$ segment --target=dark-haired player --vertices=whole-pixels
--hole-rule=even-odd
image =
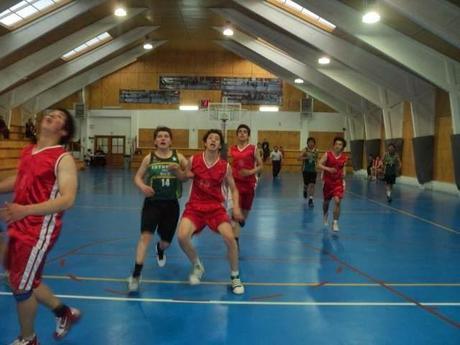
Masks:
[[[345,187],[345,182],[344,178],[346,173],[346,164],[348,157],[343,152],[346,146],[346,142],[344,138],[340,137],[335,137],[333,143],[333,148],[325,153],[319,162],[318,167],[323,170],[323,177],[324,183],[323,192],[324,196],[323,209],[324,224],[328,227],[328,214],[330,201],[334,198],[335,205],[333,213],[333,220],[332,229],[335,233],[339,231],[339,227],[338,222],[340,214],[340,207],[341,201],[344,195]]]

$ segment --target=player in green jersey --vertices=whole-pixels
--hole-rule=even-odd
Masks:
[[[388,150],[385,154],[383,159],[384,175],[384,179],[386,191],[387,200],[390,204],[392,200],[392,190],[394,185],[401,166],[401,162],[398,153],[396,152],[396,148],[394,144],[390,143],[388,146]]]
[[[128,279],[128,288],[130,292],[136,292],[139,288],[141,273],[148,246],[156,229],[160,238],[156,245],[156,257],[158,265],[163,268],[166,263],[165,251],[169,246],[174,236],[179,218],[179,205],[178,200],[181,196],[182,190],[182,181],[186,180],[185,169],[187,165],[187,161],[183,155],[171,149],[172,141],[172,131],[166,127],[158,127],[154,132],[154,138],[155,150],[145,157],[134,178],[135,185],[141,190],[145,197],[142,211],[141,226],[141,235],[138,242],[135,263],[132,274]]]
[[[315,191],[315,185],[317,178],[317,164],[319,156],[318,151],[316,147],[316,141],[313,137],[309,137],[307,141],[307,145],[302,152],[299,158],[302,162],[302,170],[304,185],[304,189],[303,194],[304,198],[308,198],[308,204],[310,208],[314,206],[313,200]]]

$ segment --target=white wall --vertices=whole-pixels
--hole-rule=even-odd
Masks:
[[[209,120],[208,112],[202,111],[187,112],[176,110],[133,110],[103,109],[103,110],[90,110],[85,124],[87,131],[81,131],[84,137],[82,141],[86,147],[92,147],[92,143],[88,138],[98,134],[105,135],[127,135],[127,152],[129,152],[131,139],[136,137],[139,128],[154,128],[160,125],[164,125],[173,128],[190,129],[189,146],[193,148],[198,147],[196,131],[200,129],[221,128],[221,122]],[[262,130],[301,130],[301,148],[305,145],[309,131],[342,131],[346,126],[346,117],[338,113],[315,113],[309,117],[296,112],[278,112],[274,113],[253,111],[244,113],[239,121],[234,123],[229,122],[226,129],[235,129],[241,122],[251,126],[253,143],[257,142],[257,131]]]

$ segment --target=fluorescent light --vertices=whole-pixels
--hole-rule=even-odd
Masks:
[[[116,8],[114,12],[115,16],[122,17],[126,16],[127,15],[127,11],[123,7],[119,7],[117,8]]]
[[[304,82],[304,80],[300,78],[297,78],[294,80],[295,84],[303,84]]]
[[[232,36],[234,35],[234,31],[230,28],[225,28],[223,31],[223,35],[226,36]]]
[[[199,110],[199,109],[198,105],[180,105],[179,108],[181,111],[195,111]]]
[[[65,59],[64,60],[68,59],[77,54],[81,54],[85,52],[90,50],[96,46],[100,45],[104,43],[110,39],[112,37],[106,32],[103,33],[87,41],[79,46],[64,54],[61,58]]]
[[[368,24],[374,24],[380,21],[381,18],[379,13],[376,11],[368,11],[368,12],[364,14],[362,18],[362,22]]]
[[[35,18],[40,15],[54,7],[59,7],[58,0],[29,0],[25,1],[20,1],[15,5],[4,11],[0,13],[0,24],[7,27],[17,26],[20,24],[30,21],[30,19]]]
[[[330,63],[330,58],[328,57],[324,57],[326,56],[322,57],[318,59],[318,63],[322,65],[325,65]]]
[[[259,111],[264,112],[277,112],[279,111],[279,107],[277,106],[260,106],[259,109]]]
[[[149,50],[153,49],[153,45],[150,43],[144,43],[143,47],[145,50]]]

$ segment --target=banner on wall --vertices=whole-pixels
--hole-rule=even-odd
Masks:
[[[180,91],[164,90],[132,90],[120,89],[119,99],[120,103],[133,103],[156,104],[180,104]]]
[[[280,79],[276,78],[250,78],[228,77],[204,77],[182,76],[160,76],[160,90],[180,90],[184,89],[199,90],[222,90],[222,96],[227,98],[228,102],[235,102],[250,105],[282,105],[282,83]]]
[[[161,90],[179,90],[183,89],[196,90],[221,90],[222,77],[207,77],[185,76],[160,76],[159,84]]]

